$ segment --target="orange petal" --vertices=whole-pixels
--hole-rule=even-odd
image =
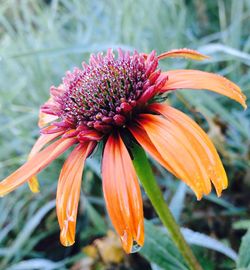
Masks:
[[[193,120],[183,113],[165,104],[153,104],[149,106],[149,109],[153,111],[161,114],[171,121],[172,123],[176,125],[181,129],[183,133],[187,135],[194,148],[197,152],[205,168],[208,175],[216,189],[217,195],[220,196],[222,190],[226,188],[228,184],[228,179],[221,161],[219,156],[213,144],[207,135]]]
[[[48,124],[58,119],[58,116],[53,115],[44,113],[40,111],[39,115],[39,119],[38,124],[39,128],[43,128],[44,127]]]
[[[138,122],[142,128],[144,128],[148,135],[150,139],[160,154],[170,166],[185,183],[190,186],[195,193],[198,199],[202,199],[201,198],[203,194],[208,194],[211,190],[211,184],[209,177],[196,149],[193,140],[189,137],[174,123],[170,121],[159,116],[146,114],[144,115],[140,115]]]
[[[31,191],[31,192],[35,193],[39,193],[40,191],[40,187],[39,182],[37,176],[35,176],[31,177],[28,181],[28,184]]]
[[[132,252],[133,241],[142,246],[144,242],[144,233],[143,210],[141,194],[139,185],[135,170],[128,152],[120,136],[110,135],[105,146],[102,164],[103,190],[108,212],[114,227],[120,236],[124,250],[128,253]]]
[[[33,176],[37,174],[51,163],[55,159],[64,152],[78,140],[72,139],[60,139],[55,142],[51,144],[46,148],[41,151],[34,156],[18,169],[0,183],[0,196],[3,196],[12,191],[27,181]]]
[[[28,160],[32,158],[35,155],[48,143],[56,138],[62,134],[64,133],[62,132],[58,132],[60,133],[48,134],[42,134],[38,139],[31,150],[31,151],[28,157]],[[36,176],[33,176],[32,178],[28,180],[29,187],[32,192],[34,193],[38,193],[39,191],[39,184],[38,180]]]
[[[47,144],[58,137],[64,133],[62,132],[57,132],[59,133],[48,134],[44,134],[40,135],[40,136],[35,143],[32,148],[29,154],[28,159],[30,159],[34,156]]]
[[[69,156],[65,162],[61,171],[58,184],[56,202],[57,216],[61,231],[60,235],[60,239],[61,243],[65,246],[69,246],[75,243],[75,231],[77,215],[81,184],[82,176],[84,165],[86,159],[93,149],[96,144],[93,142],[88,143],[79,144],[72,152]]]
[[[170,172],[175,175],[179,178],[178,173],[174,170],[175,169],[169,166],[171,165],[167,162],[165,160],[158,151],[155,146],[150,139],[144,129],[143,129],[138,126],[133,125],[133,126],[128,127],[130,131],[134,137],[146,152],[147,152],[158,162]]]
[[[45,113],[40,110],[39,114],[39,118],[38,123],[39,128],[43,128],[44,127],[48,124],[58,119],[58,116]],[[54,98],[50,97],[45,104],[49,105],[54,103],[53,99]]]
[[[165,58],[172,57],[179,57],[191,59],[199,61],[209,58],[208,56],[202,54],[197,51],[190,49],[184,48],[182,49],[176,49],[169,51],[163,53],[158,56],[158,59],[161,60]]]
[[[204,89],[210,90],[226,96],[237,101],[246,109],[247,105],[246,104],[246,96],[242,93],[240,88],[235,84],[229,80],[219,75],[211,73],[195,70],[170,70],[172,71],[163,72],[161,76],[168,76],[168,79],[165,85],[162,89],[163,92],[169,90],[181,89],[185,88],[193,89],[197,90]]]

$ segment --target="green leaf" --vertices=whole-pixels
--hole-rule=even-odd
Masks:
[[[98,232],[101,233],[105,233],[107,229],[107,227],[102,217],[101,216],[90,203],[87,200],[85,201],[86,205],[86,210],[91,221],[95,227]]]
[[[250,268],[250,251],[249,253],[250,247],[250,228],[247,233],[243,236],[239,251],[239,255],[237,263],[237,267],[240,268]]]
[[[46,269],[48,270],[65,269],[60,261],[56,263],[50,260],[44,259],[29,259],[31,260],[22,261],[12,266],[5,270],[20,270],[24,269],[29,270],[36,269],[41,270]]]
[[[180,182],[178,187],[170,203],[169,207],[175,219],[178,223],[179,220],[184,207],[184,203],[187,190],[187,187],[185,183],[184,182]]]
[[[248,219],[246,220],[240,220],[236,222],[233,223],[233,229],[238,230],[246,230],[250,228],[250,220]]]
[[[169,237],[166,232],[165,232],[148,221],[145,221],[145,233],[146,237],[144,246],[139,253],[151,262],[155,264],[163,269],[175,270],[177,269],[182,270],[186,270],[188,269],[184,262],[182,257],[178,250],[172,241]]]
[[[234,250],[227,246],[221,242],[205,234],[193,231],[187,228],[182,228],[181,230],[186,240],[189,244],[207,248],[221,253],[235,261],[237,260],[237,255]]]
[[[8,248],[8,252],[2,262],[1,266],[7,265],[7,264],[12,258],[14,256],[18,253],[18,251],[25,247],[25,246],[29,240],[30,237],[36,228],[38,227],[42,220],[45,216],[51,209],[55,207],[55,200],[49,202],[42,207],[37,212],[26,224],[20,232],[18,236],[11,246]]]

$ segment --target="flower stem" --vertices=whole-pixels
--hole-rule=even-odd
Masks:
[[[202,268],[197,260],[188,244],[186,242],[182,234],[178,225],[175,221],[170,211],[168,206],[165,202],[161,191],[156,181],[150,165],[144,150],[138,145],[134,144],[132,149],[133,159],[133,163],[138,176],[142,185],[159,217],[164,225],[168,230],[173,240],[180,251],[190,269],[193,270],[202,270]]]

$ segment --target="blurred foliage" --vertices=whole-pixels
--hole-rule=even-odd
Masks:
[[[237,266],[238,268],[249,269],[250,267],[250,256],[249,252],[250,246],[250,230],[248,230],[248,231],[242,239],[242,241],[239,252],[239,256],[237,262]]]
[[[48,99],[48,90],[51,85],[58,85],[66,70],[79,66],[83,60],[87,60],[90,52],[105,51],[108,47],[129,49],[147,52],[154,49],[159,53],[169,49],[187,47],[195,49],[211,56],[210,60],[200,63],[182,60],[164,60],[161,67],[166,69],[181,68],[195,68],[219,73],[231,79],[240,85],[246,95],[250,98],[250,0],[221,0],[213,1],[191,0],[126,0],[122,1],[110,0],[0,0],[0,147],[0,177],[3,178],[25,161],[28,153],[39,133],[39,129],[36,124],[39,106]],[[250,110],[243,111],[237,103],[209,92],[195,92],[188,90],[172,94],[169,98],[171,103],[193,117],[209,134],[219,150],[229,176],[230,186],[219,199],[212,195],[197,203],[193,195],[157,164],[153,163],[164,194],[180,224],[220,240],[224,246],[233,247],[237,252],[245,227],[238,230],[231,225],[241,219],[248,220],[250,203],[249,195],[250,181],[249,159],[250,155]],[[88,163],[84,176],[77,228],[77,241],[73,247],[65,248],[59,245],[59,229],[54,208],[54,202],[57,179],[64,156],[39,175],[41,182],[41,193],[37,195],[31,194],[26,185],[0,201],[0,269],[69,269],[86,257],[82,251],[83,247],[104,236],[110,224],[105,211],[100,178],[98,158],[96,154]],[[166,235],[152,232],[160,229],[151,223],[159,223],[145,195],[144,200],[145,216],[152,221],[146,225],[147,238],[146,243],[140,254],[128,256],[119,264],[111,264],[103,269],[183,269],[173,267],[173,263],[182,263],[176,256],[171,257],[171,245],[164,244]],[[193,248],[205,269],[233,269],[236,265],[233,259],[219,253],[197,245]],[[249,233],[244,237],[237,263],[237,267],[248,267],[249,260],[244,253],[249,251]]]

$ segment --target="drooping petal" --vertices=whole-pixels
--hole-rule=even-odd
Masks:
[[[235,84],[229,80],[219,75],[211,73],[195,70],[170,70],[172,71],[163,72],[161,76],[168,76],[168,81],[167,79],[165,86],[161,89],[161,93],[169,90],[184,89],[190,89],[199,90],[203,89],[210,90],[215,92],[226,96],[238,102],[245,108],[247,107],[246,102],[246,96],[242,93],[240,88]]]
[[[139,119],[137,121],[140,126],[145,130],[148,136],[160,154],[174,171],[178,177],[191,187],[191,188],[195,193],[198,199],[201,199],[202,195],[210,193],[211,189],[211,183],[205,167],[204,166],[195,147],[194,143],[190,139],[176,124],[160,116],[147,114],[141,114]]]
[[[72,138],[70,139],[60,139],[50,145],[34,156],[18,169],[9,176],[0,182],[0,196],[3,196],[12,191],[27,181],[33,176],[37,174],[51,163],[55,159],[64,152],[78,140]]]
[[[58,184],[56,202],[57,216],[61,231],[60,235],[60,239],[61,243],[65,246],[69,246],[75,243],[75,231],[77,215],[81,184],[82,176],[84,165],[86,159],[92,151],[96,144],[95,142],[90,142],[83,144],[79,144],[71,153],[65,162],[61,171]]]
[[[202,54],[197,51],[190,49],[185,48],[181,49],[176,49],[168,51],[163,53],[158,56],[158,59],[161,60],[165,58],[172,57],[177,57],[188,58],[190,59],[200,61],[209,58],[208,56]]]
[[[145,130],[139,126],[135,125],[133,125],[128,127],[130,131],[134,137],[143,148],[144,149],[158,162],[170,172],[176,176],[178,178],[180,178],[174,168],[170,167],[170,164],[167,162],[165,160],[161,155],[152,142],[148,136]]]
[[[35,143],[31,150],[31,151],[28,157],[28,161],[30,159],[38,153],[45,145],[53,140],[62,134],[64,132],[58,132],[60,133],[48,134],[42,134]],[[34,193],[38,193],[39,191],[39,184],[38,180],[36,176],[32,176],[28,181],[29,186],[30,190]]]
[[[215,187],[218,196],[221,196],[221,191],[227,187],[228,183],[227,176],[219,156],[213,144],[207,135],[193,120],[183,113],[178,110],[171,107],[165,104],[151,104],[148,109],[161,114],[168,119],[174,124],[178,126],[182,131],[183,133],[187,135],[191,143],[194,147],[198,154],[212,182]]]
[[[130,253],[133,245],[133,241],[142,246],[144,242],[144,234],[143,211],[141,193],[135,170],[128,152],[120,136],[121,135],[110,135],[104,149],[102,165],[103,187],[104,195],[109,215],[115,229],[120,236],[124,250],[128,253]]]
[[[57,132],[59,133],[48,134],[44,134],[40,135],[40,136],[35,143],[32,148],[29,154],[28,159],[30,159],[34,156],[47,144],[58,137],[64,133],[62,132]]]

